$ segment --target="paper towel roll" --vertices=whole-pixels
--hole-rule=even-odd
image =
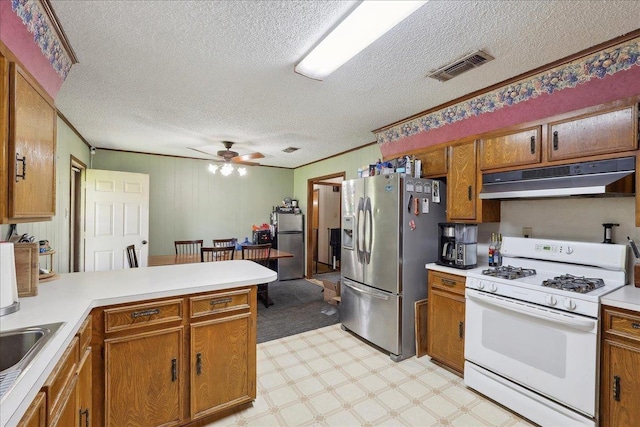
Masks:
[[[3,310],[11,306],[19,301],[18,296],[14,252],[14,247],[13,243],[5,242],[0,242],[0,310]]]

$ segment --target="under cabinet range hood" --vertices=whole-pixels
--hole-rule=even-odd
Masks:
[[[578,196],[630,195],[634,193],[635,157],[625,158],[585,162],[556,166],[487,174],[483,174],[483,187],[479,195],[480,199],[501,199],[540,198]]]

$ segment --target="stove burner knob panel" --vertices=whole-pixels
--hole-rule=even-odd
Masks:
[[[554,306],[557,304],[557,300],[554,295],[547,294],[545,297],[545,299],[546,303],[550,306]]]
[[[576,307],[576,303],[570,298],[565,298],[563,302],[564,307],[569,310],[575,310]]]

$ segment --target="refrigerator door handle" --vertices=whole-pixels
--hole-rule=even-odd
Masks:
[[[365,264],[370,264],[371,258],[372,241],[373,233],[373,220],[372,213],[371,198],[367,197],[364,205],[365,217],[365,228],[368,224],[367,231],[365,238],[365,241],[367,245],[364,252]]]
[[[364,223],[362,222],[365,218],[364,211],[364,198],[360,197],[358,203],[355,225],[356,253],[358,262],[363,264],[365,255],[364,248],[364,229],[361,234],[361,228]]]
[[[342,285],[346,286],[355,291],[375,298],[384,300],[388,300],[391,298],[387,295],[386,295],[375,292],[366,291],[354,286],[349,284],[347,281],[343,281]]]

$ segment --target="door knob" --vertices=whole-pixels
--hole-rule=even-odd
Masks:
[[[147,240],[143,240],[142,243],[144,245],[146,245],[148,243]]]

